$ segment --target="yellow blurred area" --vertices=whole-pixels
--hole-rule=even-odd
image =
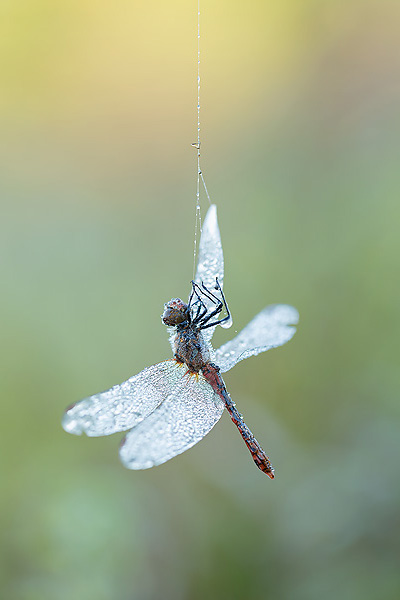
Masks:
[[[197,1],[3,0],[0,5],[0,264],[2,331],[0,346],[1,448],[2,492],[0,500],[0,597],[9,600],[169,600],[237,599],[354,600],[397,599],[400,594],[398,526],[400,497],[397,458],[399,454],[399,209],[400,4],[393,0],[242,2],[201,0],[201,110],[202,168],[213,201],[217,204],[226,265],[225,291],[235,321],[232,330],[215,332],[216,347],[230,338],[267,304],[285,302],[300,309],[300,328],[289,345],[241,363],[226,376],[228,390],[277,469],[273,483],[255,469],[227,414],[202,443],[166,464],[143,473],[124,470],[117,458],[120,435],[96,439],[68,437],[59,424],[65,406],[108,387],[171,355],[167,334],[159,319],[164,302],[175,296],[187,297],[192,275],[196,180],[197,96]],[[202,217],[208,203],[202,193]]]
[[[132,172],[134,156],[137,171],[177,170],[176,160],[189,156],[189,144],[195,139],[197,12],[189,2],[162,3],[154,1],[141,4],[123,1],[111,3],[101,1],[59,2],[39,1],[3,2],[0,11],[0,119],[4,153],[3,162],[7,167],[46,170],[48,162],[63,161],[74,169],[83,161],[87,177],[109,177],[110,165],[117,178]],[[345,11],[341,2],[316,2],[312,0],[296,4],[293,0],[281,3],[256,2],[251,5],[230,2],[206,3],[202,10],[202,96],[203,146],[210,161],[227,160],[234,146],[243,145],[260,126],[273,128],[277,137],[280,123],[308,105],[312,116],[311,129],[321,126],[320,119],[325,119],[321,134],[331,136],[330,123],[336,130],[339,110],[359,109],[377,79],[389,78],[391,66],[398,65],[396,48],[398,8],[393,3],[365,1],[347,3]],[[21,142],[32,149],[35,161],[19,165]]]

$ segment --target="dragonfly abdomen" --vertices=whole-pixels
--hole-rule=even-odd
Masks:
[[[219,371],[219,367],[210,362],[202,367],[202,373],[203,375],[223,401],[230,415],[231,419],[237,427],[247,447],[248,448],[257,467],[265,473],[272,479],[274,478],[274,470],[268,457],[255,437],[245,423],[242,416],[238,411],[235,405],[232,401],[227,391],[224,383]]]

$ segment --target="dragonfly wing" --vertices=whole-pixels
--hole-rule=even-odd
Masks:
[[[222,373],[228,371],[238,362],[250,356],[256,355],[267,350],[283,345],[292,338],[296,330],[292,325],[298,322],[299,316],[296,309],[287,305],[273,305],[267,307],[263,310],[234,338],[215,351],[215,361]]]
[[[171,393],[171,387],[172,383],[170,375],[171,366],[176,361],[168,360],[149,367],[119,385],[114,386],[109,390],[89,397],[73,405],[65,412],[62,422],[63,428],[69,433],[79,435],[84,432],[89,436],[102,436],[129,429],[141,421],[156,409],[159,404]]]
[[[211,289],[215,286],[215,280],[217,276],[222,289],[223,285],[224,269],[223,253],[217,218],[217,209],[215,204],[210,206],[203,223],[201,236],[199,246],[198,263],[195,280],[200,286],[202,282]]]
[[[195,282],[201,285],[202,283],[214,293],[216,276],[222,289],[223,285],[224,271],[224,264],[223,253],[220,235],[217,218],[217,210],[216,205],[212,204],[209,209],[204,220],[202,228],[202,232],[199,245],[198,264],[195,278]],[[203,336],[208,343],[211,339],[216,327],[211,327],[203,330]],[[215,305],[209,300],[202,298],[210,311]]]
[[[186,367],[175,365],[170,377],[174,380],[173,390],[157,408],[145,419],[138,424],[127,434],[120,447],[120,457],[123,464],[130,469],[146,469],[163,463],[188,449],[201,440],[212,428],[220,418],[224,409],[224,404],[217,394],[201,374],[193,375],[187,374]]]

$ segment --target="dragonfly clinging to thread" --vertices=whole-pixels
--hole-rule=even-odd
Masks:
[[[282,345],[291,339],[295,332],[293,325],[298,322],[298,313],[293,307],[286,305],[274,305],[266,307],[234,338],[214,351],[210,341],[217,325],[228,326],[233,322],[223,293],[224,261],[217,219],[216,206],[212,204],[205,218],[199,246],[198,266],[188,302],[175,298],[165,304],[162,322],[169,327],[173,358],[146,368],[138,374],[104,392],[89,397],[68,408],[63,417],[63,427],[68,433],[101,436],[129,430],[120,446],[120,457],[123,464],[129,469],[146,469],[163,463],[195,445],[213,428],[226,408],[249,450],[256,465],[273,480],[274,470],[269,459],[245,423],[228,393],[221,375],[243,359]],[[221,309],[225,309],[225,316],[220,318]]]

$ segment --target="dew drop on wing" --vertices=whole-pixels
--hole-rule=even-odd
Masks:
[[[185,370],[172,362],[170,371],[171,385],[170,392],[162,403],[147,418],[143,420],[129,432],[120,448],[120,458],[125,467],[132,469],[146,469],[163,463],[188,449],[201,440],[212,428],[222,415],[224,408],[223,402],[201,374],[196,377],[188,377]]]
[[[136,425],[145,418],[163,401],[170,391],[171,383],[171,364],[176,361],[169,360],[148,367],[136,375],[121,384],[114,386],[110,389],[87,398],[69,407],[64,415],[62,422],[63,427],[67,432],[77,435],[84,433],[90,437],[113,434],[119,431],[125,431]]]
[[[220,368],[221,372],[225,372],[229,370],[238,362],[250,356],[254,356],[269,349],[281,346],[291,339],[295,332],[293,325],[298,322],[298,311],[289,305],[271,305],[262,310],[259,314],[254,317],[238,335],[215,351],[215,361]]]

